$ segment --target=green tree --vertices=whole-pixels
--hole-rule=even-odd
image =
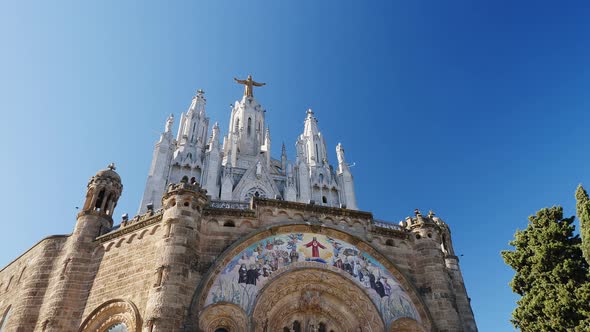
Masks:
[[[576,206],[577,214],[580,224],[580,231],[582,242],[582,248],[583,256],[590,265],[590,200],[588,195],[584,188],[580,184],[577,188],[575,196],[576,198]]]
[[[530,216],[526,230],[518,230],[510,244],[515,247],[514,251],[503,251],[502,256],[505,262],[517,272],[510,284],[514,292],[521,296],[513,313],[512,324],[524,332],[555,331],[589,331],[588,316],[590,305],[590,281],[588,277],[588,264],[583,258],[580,246],[581,241],[578,235],[574,235],[574,217],[563,218],[563,209],[558,207],[540,209],[534,216]]]

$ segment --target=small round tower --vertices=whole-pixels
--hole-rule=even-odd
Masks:
[[[113,212],[121,195],[123,187],[120,176],[115,170],[115,166],[112,162],[106,169],[98,171],[89,181],[87,188],[86,198],[82,210],[77,217],[78,221],[74,233],[77,233],[95,237],[100,235],[113,226],[113,220],[112,218]]]

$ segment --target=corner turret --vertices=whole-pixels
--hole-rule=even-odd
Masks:
[[[198,261],[197,251],[200,225],[203,208],[208,202],[206,191],[202,189],[197,182],[189,181],[186,176],[180,182],[168,185],[167,190],[162,199],[163,212],[162,223],[165,230],[164,237],[165,239],[159,250],[159,258],[155,272],[153,285],[149,291],[146,312],[146,329],[153,332],[172,331],[182,324],[181,316],[177,314],[187,309],[182,304],[188,302],[191,293],[179,291],[185,284],[198,284],[197,274],[188,273]]]

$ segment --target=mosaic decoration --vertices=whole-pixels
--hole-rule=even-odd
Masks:
[[[326,264],[342,270],[350,275],[358,286],[364,289],[378,309],[386,325],[399,318],[406,317],[420,321],[420,318],[408,295],[404,292],[396,278],[374,258],[351,244],[344,241],[320,234],[308,233],[289,233],[269,237],[251,245],[232,259],[216,278],[206,300],[206,305],[223,301],[233,303],[243,308],[246,313],[251,313],[258,293],[272,274],[279,269],[298,262],[316,262]]]

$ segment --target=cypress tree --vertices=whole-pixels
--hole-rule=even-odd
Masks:
[[[523,332],[554,331],[588,331],[588,314],[590,310],[590,284],[588,276],[588,265],[582,256],[580,237],[574,234],[574,217],[564,218],[561,206],[541,209],[534,216],[530,216],[526,230],[517,230],[515,237],[510,243],[516,249],[502,252],[503,260],[517,272],[510,284],[514,292],[521,296],[513,313],[512,324]]]
[[[583,256],[590,265],[590,200],[588,195],[584,188],[580,184],[577,188],[575,196],[576,198],[576,206],[577,214],[580,224],[580,233],[582,241],[582,248]]]

